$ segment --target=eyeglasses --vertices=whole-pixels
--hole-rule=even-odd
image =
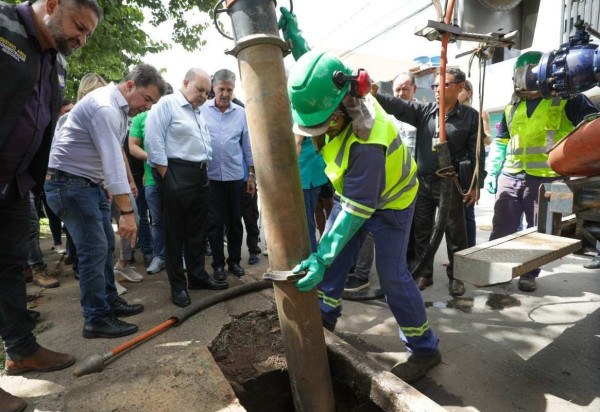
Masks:
[[[453,81],[449,81],[451,82],[445,82],[445,86],[446,88],[449,87],[450,84],[457,84],[461,82]],[[431,85],[431,90],[436,90],[438,89],[440,85],[436,83]]]

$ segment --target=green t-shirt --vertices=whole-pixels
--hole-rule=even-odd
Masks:
[[[148,112],[147,111],[139,114],[134,117],[131,124],[130,132],[130,136],[141,139],[141,146],[145,151],[145,146],[144,142],[145,138],[145,124]],[[146,161],[144,163],[144,186],[151,186],[155,185],[155,181],[152,173],[152,169]]]

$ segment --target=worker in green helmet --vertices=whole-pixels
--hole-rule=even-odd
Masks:
[[[512,102],[505,109],[497,137],[492,142],[487,169],[488,173],[484,185],[488,192],[497,196],[494,206],[493,226],[490,238],[492,240],[515,233],[518,229],[524,212],[528,228],[537,225],[538,194],[540,185],[557,180],[560,176],[549,167],[547,151],[563,139],[580,122],[588,115],[596,113],[597,109],[586,96],[579,94],[568,100],[542,98],[541,93],[536,90],[527,90],[524,86],[524,76],[530,66],[538,65],[542,56],[542,52],[528,51],[518,57],[514,66],[514,94]],[[519,278],[518,287],[522,292],[533,292],[537,288],[536,279],[540,271],[538,267]]]
[[[326,163],[325,171],[335,189],[334,207],[316,251],[294,268],[294,272],[306,271],[306,275],[296,283],[301,292],[317,288],[323,323],[328,329],[333,330],[342,312],[342,294],[347,275],[367,232],[372,232],[375,243],[377,270],[386,300],[400,327],[400,336],[409,350],[405,359],[394,366],[392,372],[408,383],[415,382],[441,361],[437,337],[429,325],[422,298],[407,268],[406,251],[418,185],[415,164],[394,123],[370,94],[363,97],[361,91],[370,90],[370,82],[363,71],[356,76],[352,70],[333,54],[305,50],[289,73],[288,86],[295,134],[310,136]],[[295,17],[289,13],[284,18]]]

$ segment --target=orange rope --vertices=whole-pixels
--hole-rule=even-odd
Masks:
[[[447,54],[447,48],[449,40],[449,34],[443,34],[441,42],[441,55],[440,57],[441,61],[440,70],[439,103],[439,135],[440,143],[446,143],[446,127],[445,129],[446,121],[445,117],[446,111],[445,96],[446,88],[445,90],[446,76]],[[444,19],[444,24],[450,24],[454,8],[455,0],[450,0],[448,4]]]

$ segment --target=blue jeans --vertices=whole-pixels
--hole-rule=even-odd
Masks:
[[[3,340],[6,354],[12,359],[26,358],[36,352],[39,347],[32,332],[35,326],[34,322],[27,312],[26,307],[26,288],[23,267],[27,260],[28,252],[31,209],[29,197],[12,201],[0,199],[0,253],[0,336]]]
[[[72,238],[77,250],[80,293],[80,302],[83,309],[84,320],[92,322],[107,316],[110,310],[110,303],[117,298],[113,268],[113,256],[115,245],[115,237],[111,222],[110,207],[104,191],[97,185],[84,178],[62,173],[45,182],[45,191],[48,203],[55,213],[65,224]]]
[[[166,256],[165,245],[165,231],[163,219],[161,193],[159,185],[152,185],[144,187],[146,201],[151,217],[151,230],[153,245],[153,253],[154,257],[158,257],[164,261]]]
[[[143,184],[141,175],[140,177],[135,179],[138,190],[138,196],[135,201],[137,207],[138,221],[138,245],[144,257],[153,255],[153,241],[150,224],[148,217],[148,212],[149,208],[145,194],[145,190]]]
[[[409,351],[421,355],[430,355],[436,352],[439,340],[429,326],[422,297],[407,267],[406,254],[414,208],[414,204],[403,210],[376,210],[359,231],[348,243],[325,272],[324,278],[318,288],[318,292],[322,317],[326,322],[335,325],[342,311],[342,294],[347,274],[357,255],[367,233],[371,232],[375,243],[376,267],[381,287],[386,297],[386,301],[400,328],[400,337]],[[341,209],[340,203],[336,200],[325,229],[325,233],[330,229]]]
[[[311,249],[312,253],[317,251],[316,231],[315,218],[315,211],[318,198],[321,191],[321,186],[316,186],[309,189],[303,189],[304,201],[305,208],[308,227],[308,231]]]

